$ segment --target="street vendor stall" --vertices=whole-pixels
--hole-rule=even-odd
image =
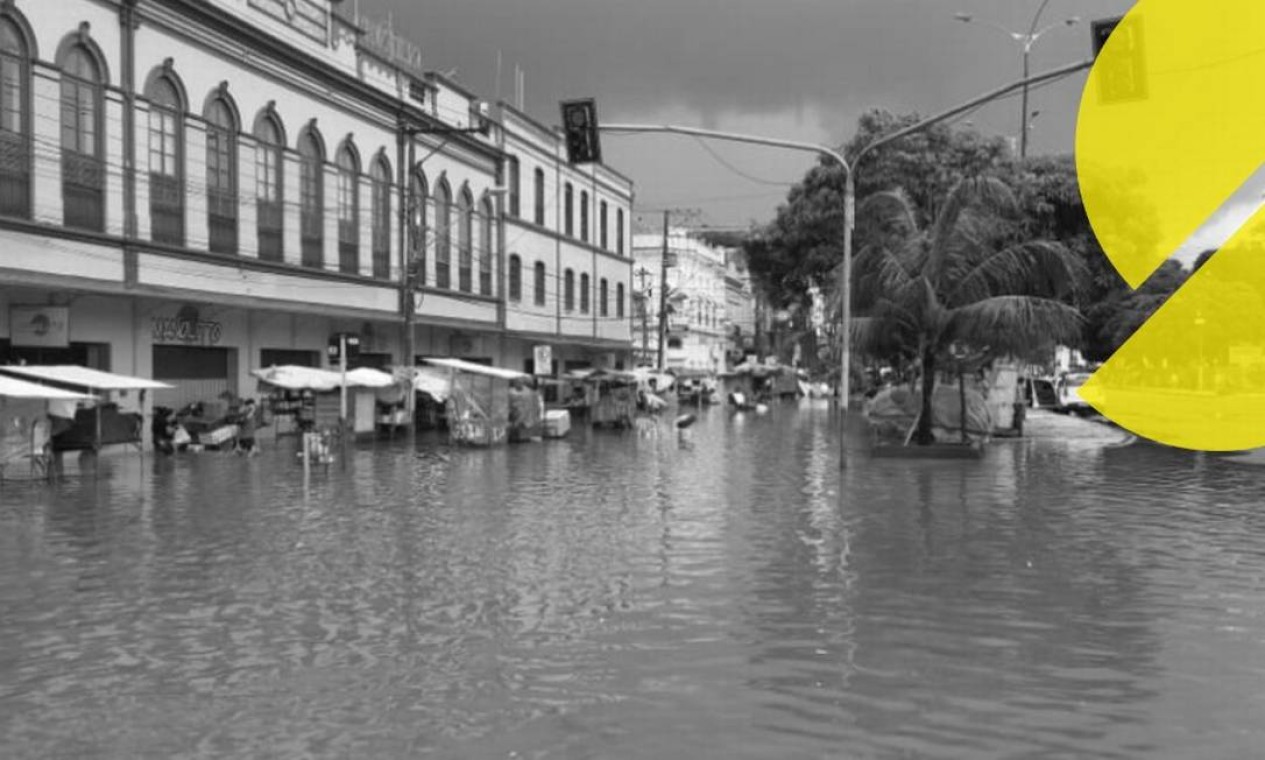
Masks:
[[[454,443],[475,446],[487,446],[502,443],[508,440],[510,424],[510,383],[528,383],[532,377],[524,373],[451,358],[426,358],[427,364],[446,370],[449,375],[449,387],[447,391],[446,410],[449,434]]]
[[[295,365],[282,365],[251,371],[269,396],[272,415],[279,433],[301,431],[338,429],[343,408],[341,396],[344,380],[343,373]],[[360,368],[346,373],[347,404],[346,412],[351,433],[360,434],[374,433],[378,418],[378,395],[381,391],[389,396],[399,381],[391,374],[370,368]],[[279,429],[286,418],[290,420],[286,430]]]
[[[141,447],[144,427],[142,417],[147,390],[172,388],[167,384],[148,379],[106,372],[75,365],[23,366],[0,366],[0,373],[48,386],[88,394],[90,406],[76,409],[71,423],[54,430],[52,441],[54,451],[99,450],[105,445],[124,444]],[[132,392],[138,393],[134,412],[121,412],[119,402]]]
[[[73,414],[75,407],[79,402],[92,400],[92,396],[42,385],[0,374],[0,481],[46,477],[50,474],[51,442],[51,414]]]
[[[583,388],[586,401],[588,418],[593,426],[632,427],[638,410],[637,400],[640,379],[631,372],[599,369],[595,370],[584,370],[567,374],[565,378],[577,384],[576,387]]]

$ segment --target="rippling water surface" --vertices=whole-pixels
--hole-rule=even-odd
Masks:
[[[485,451],[391,444],[365,447],[306,487],[288,451],[247,459],[211,454],[111,461],[103,478],[0,488],[0,754],[5,757],[694,758],[1248,757],[1265,745],[1265,468],[1141,445],[1112,449],[1076,440],[996,444],[982,463],[869,460],[857,449],[841,474],[831,410],[790,404],[765,417],[736,417],[714,408],[691,430],[650,436],[578,430],[571,439]]]

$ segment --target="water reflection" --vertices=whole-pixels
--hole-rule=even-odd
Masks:
[[[827,409],[787,405],[761,417],[707,409],[686,436],[665,424],[653,435],[576,430],[572,439],[486,451],[454,450],[426,441],[414,452],[401,441],[362,448],[306,486],[290,452],[271,451],[256,459],[212,455],[108,462],[101,477],[0,491],[0,739],[8,756],[98,756],[617,757],[800,757],[1227,756],[1265,740],[1259,721],[1262,650],[1262,480],[1252,466],[1143,445],[1110,450],[1071,441],[999,443],[982,463],[874,461],[855,451],[839,471],[835,416]]]

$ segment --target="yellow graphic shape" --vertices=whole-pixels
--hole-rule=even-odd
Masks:
[[[1131,287],[1137,288],[1202,226],[1223,222],[1232,198],[1265,162],[1265,7],[1259,0],[1140,0],[1107,41],[1091,73],[1081,101],[1076,135],[1076,160],[1081,192],[1095,234],[1114,266]],[[1233,451],[1265,446],[1265,340],[1257,323],[1265,322],[1265,214],[1256,213],[1078,392],[1106,417],[1137,434],[1171,446],[1208,451]]]

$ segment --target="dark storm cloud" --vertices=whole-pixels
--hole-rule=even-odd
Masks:
[[[704,126],[746,126],[741,117],[776,117],[799,132],[779,136],[803,139],[846,139],[858,114],[873,106],[933,113],[1019,76],[1018,44],[984,23],[961,24],[952,18],[958,10],[1011,29],[1025,29],[1041,0],[600,0],[360,0],[361,12],[383,19],[390,10],[398,31],[421,45],[427,66],[440,71],[456,68],[458,80],[487,98],[496,95],[496,52],[502,52],[500,91],[503,99],[512,99],[515,64],[525,69],[527,110],[546,122],[555,123],[558,99],[595,95],[605,121],[644,121],[666,113],[690,115],[689,123]],[[1032,134],[1034,150],[1070,151],[1079,86],[1069,83],[1034,95],[1033,108],[1042,110],[1040,125]],[[1034,71],[1087,57],[1090,49],[1087,27],[1053,30],[1034,50]],[[1054,22],[1072,15],[1090,18],[1118,14],[1130,6],[1129,0],[1051,0],[1043,21]],[[971,118],[984,130],[1013,136],[1018,118],[1016,101],[991,106]],[[716,190],[733,194],[734,175],[711,165],[717,175]]]

